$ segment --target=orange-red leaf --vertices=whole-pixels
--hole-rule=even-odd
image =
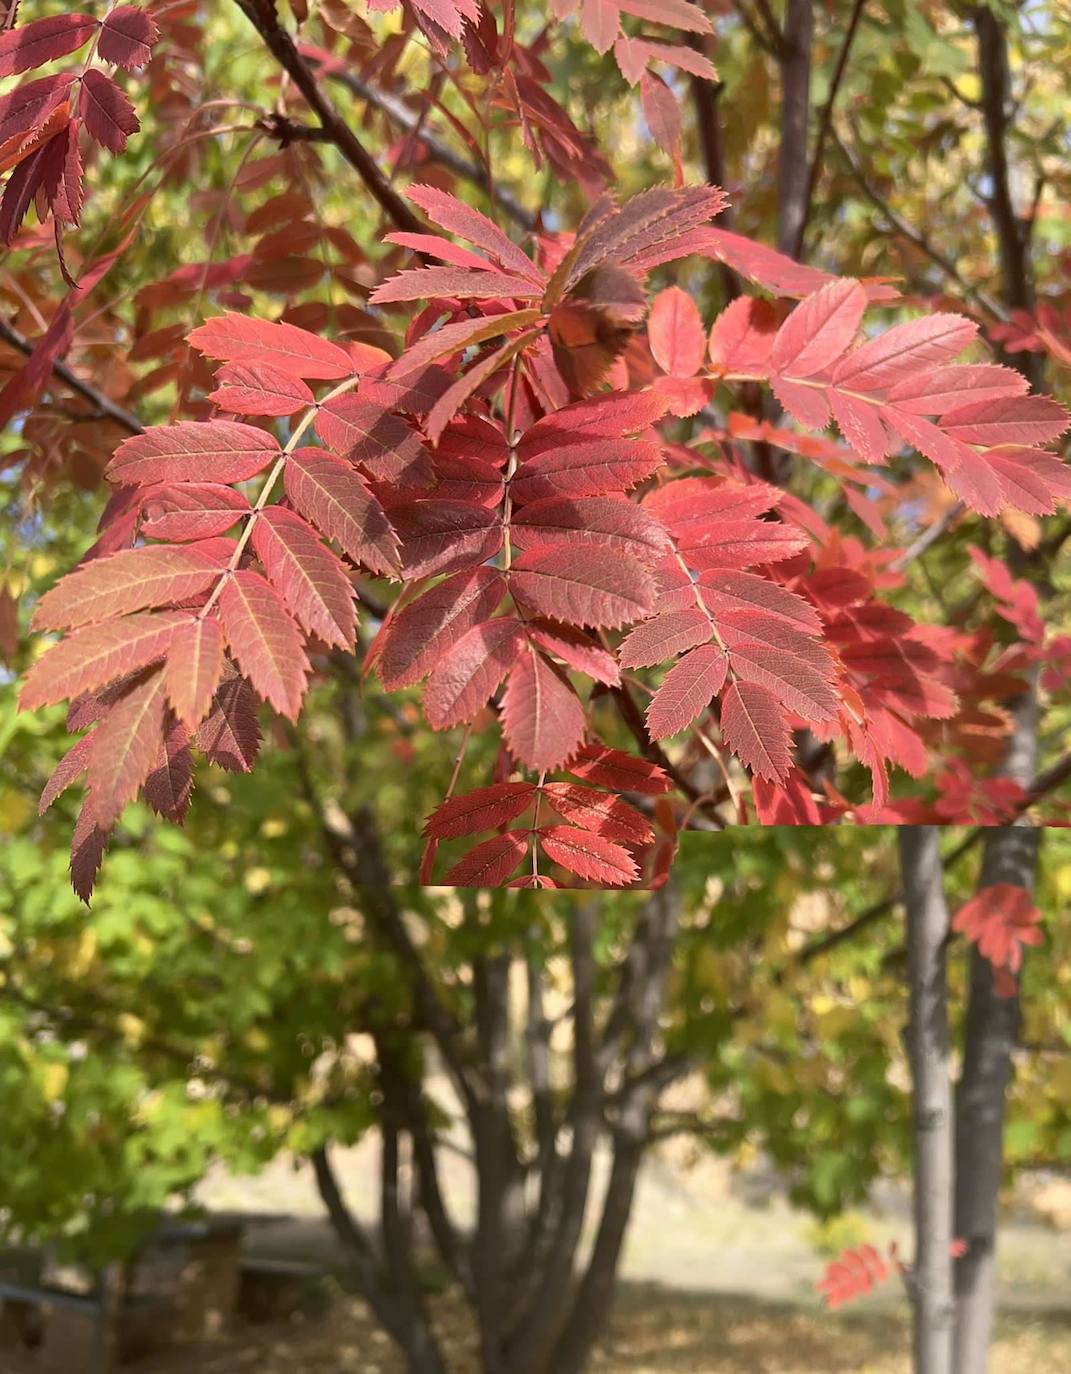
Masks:
[[[219,599],[220,618],[229,647],[238,665],[260,696],[282,715],[294,721],[300,712],[310,668],[298,630],[277,592],[258,574],[242,569],[228,578]]]
[[[148,546],[118,552],[85,564],[63,578],[38,603],[31,624],[34,630],[55,630],[78,627],[134,611],[183,602],[207,590],[220,575],[221,568],[214,560],[196,549]]]

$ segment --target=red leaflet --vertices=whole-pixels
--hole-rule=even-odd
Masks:
[[[1005,397],[1023,395],[1029,388],[1029,383],[1023,374],[1011,368],[989,364],[953,364],[942,367],[924,369],[906,377],[891,387],[888,398],[899,410],[910,413],[942,416],[951,409],[975,402],[986,402]]]
[[[809,296],[790,314],[778,331],[773,343],[769,361],[772,371],[807,378],[826,369],[844,353],[854,340],[861,321],[866,302],[865,292],[858,282],[845,279],[831,281]]]
[[[193,623],[189,615],[181,611],[138,614],[99,625],[91,625],[68,636],[53,646],[36,662],[28,675],[20,696],[20,709],[29,710],[94,692],[166,656],[180,628]]]
[[[788,776],[791,766],[788,729],[777,698],[761,684],[749,680],[731,683],[721,699],[721,729],[725,742],[747,767],[760,776],[772,782],[782,781]]]
[[[511,594],[537,612],[573,625],[612,628],[643,618],[654,606],[654,586],[648,570],[627,555],[566,546],[531,550],[515,562],[509,576]]]
[[[79,120],[71,119],[64,129],[49,140],[44,150],[41,168],[41,188],[56,220],[73,225],[79,225],[84,196],[82,176],[83,170],[78,140]]]
[[[252,426],[233,421],[214,420],[206,422],[183,422],[150,428],[120,444],[108,467],[107,475],[118,483],[144,485],[152,483],[203,482],[230,483],[246,480],[262,470],[279,451],[279,445],[272,435]]]
[[[259,320],[233,313],[227,313],[208,320],[188,335],[188,341],[202,353],[217,359],[250,364],[265,363],[296,377],[313,380],[336,380],[352,376],[356,371],[352,359],[342,348],[307,331],[287,323]]]
[[[739,618],[751,611],[762,611],[794,627],[815,635],[820,634],[822,626],[819,616],[811,603],[802,597],[758,575],[724,570],[704,571],[698,579],[703,601],[713,614],[743,624],[747,622]]]
[[[688,231],[706,223],[723,209],[728,201],[725,194],[717,187],[690,187],[673,190],[658,186],[633,197],[619,210],[603,219],[587,234],[578,234],[581,246],[565,282],[567,292],[594,268],[612,260],[619,267],[643,271],[685,255],[691,250],[686,238]]]
[[[698,371],[702,363],[705,349],[706,333],[696,305],[690,296],[678,287],[671,287],[659,293],[652,305],[648,321],[648,338],[653,355],[661,368],[672,376],[684,378],[691,377]]]
[[[80,109],[86,128],[95,141],[115,154],[124,152],[129,136],[139,130],[141,124],[129,100],[112,79],[96,68],[90,66],[82,77],[82,98]]]
[[[452,571],[486,562],[496,554],[502,545],[503,531],[500,512],[464,502],[433,499],[408,503],[391,510],[391,516],[401,543],[401,558],[405,577],[411,579]]]
[[[758,612],[740,612],[732,617],[718,620],[719,633],[729,652],[730,667],[735,674],[748,681],[760,683],[771,690],[787,709],[815,722],[834,719],[837,713],[838,699],[832,684],[835,679],[835,666],[827,649],[817,641],[789,627],[783,620]]]
[[[988,446],[1007,444],[1025,445],[1046,443],[1060,436],[1069,426],[1069,414],[1051,397],[1037,395],[1023,395],[970,403],[942,415],[942,427],[951,439],[968,443]]]
[[[712,632],[710,618],[696,607],[690,606],[678,611],[668,611],[656,616],[630,632],[620,645],[619,660],[622,667],[643,667],[654,666],[709,640]]]
[[[536,651],[531,650],[521,655],[511,671],[502,703],[502,722],[505,741],[512,754],[525,766],[539,772],[557,768],[572,756],[582,740],[585,728],[585,717],[581,703],[566,679]]]
[[[506,271],[518,274],[530,281],[537,283],[542,282],[542,274],[533,262],[486,216],[446,193],[431,186],[415,185],[408,188],[407,195],[435,223],[489,253]]]
[[[351,560],[375,573],[390,575],[400,570],[397,536],[380,504],[349,465],[321,449],[304,448],[296,450],[288,457],[284,472],[284,483],[287,497],[296,509],[317,528],[324,537],[334,541]]]
[[[606,496],[581,496],[577,497],[554,497],[522,507],[512,521],[515,539],[526,548],[542,548],[549,544],[597,544],[629,554],[640,562],[655,563],[671,548],[670,540],[657,520],[630,502]]]
[[[111,10],[103,20],[98,47],[98,53],[102,59],[128,69],[144,66],[150,59],[152,48],[159,37],[159,29],[149,14],[142,8],[126,5],[120,5]]]
[[[39,19],[0,34],[0,78],[12,76],[35,68],[77,50],[85,44],[99,26],[99,21],[91,16],[77,13],[67,13]]]
[[[663,464],[662,450],[658,445],[639,440],[598,440],[548,449],[524,460],[511,487],[518,504],[566,495],[578,497],[625,491],[651,475]]]
[[[183,602],[207,590],[220,575],[219,565],[211,558],[194,549],[150,546],[118,552],[85,564],[63,578],[38,602],[30,627],[36,630],[71,629],[131,612]]]
[[[322,544],[315,530],[298,515],[277,506],[268,506],[253,522],[252,545],[269,581],[281,597],[287,609],[307,632],[340,649],[354,651],[356,640],[356,615],[353,586],[340,559]]]
[[[544,798],[558,814],[575,826],[610,839],[633,844],[645,844],[654,841],[654,832],[644,816],[634,807],[613,795],[565,782],[546,783],[542,790]]]
[[[97,823],[92,797],[87,797],[80,812],[72,836],[71,861],[70,870],[73,889],[82,900],[88,904],[108,840],[108,830]]]
[[[195,741],[208,759],[229,771],[248,772],[255,762],[261,739],[257,716],[256,700],[248,682],[235,674],[232,665],[229,673],[216,690],[208,713],[197,730]]]
[[[499,570],[482,566],[446,578],[396,614],[384,629],[377,665],[383,686],[391,691],[415,683],[428,673],[457,641],[478,624],[489,619],[504,597],[506,590],[505,580]]]
[[[41,794],[38,805],[38,814],[43,815],[53,802],[85,772],[93,745],[93,737],[90,733],[75,743],[56,767]]]
[[[217,370],[216,379],[220,386],[207,397],[222,409],[231,413],[270,417],[291,415],[314,404],[313,392],[301,378],[281,368],[263,362],[254,364],[242,363],[228,363]]]
[[[173,486],[163,485],[145,492],[143,509],[147,512],[140,531],[150,538],[180,542],[188,542],[211,538],[225,533],[243,516],[249,514],[250,508],[247,499],[233,488],[217,483],[185,483]]]
[[[424,710],[429,723],[437,730],[471,720],[485,704],[513,666],[524,641],[524,631],[521,622],[509,617],[487,621],[472,628],[454,643],[449,656],[442,659],[432,672],[424,691]]]
[[[648,761],[599,744],[588,744],[580,747],[568,770],[573,776],[616,790],[655,795],[669,791],[671,785],[665,772],[658,766]]]
[[[157,759],[164,719],[165,699],[164,672],[159,666],[129,688],[110,709],[92,735],[93,743],[88,762],[88,782],[93,801],[94,816],[100,825],[107,827],[116,819],[125,805],[135,797],[151,771]]]
[[[608,886],[623,886],[635,881],[639,875],[639,870],[628,850],[606,838],[575,827],[559,825],[541,828],[538,834],[541,847],[548,858],[585,880]]]
[[[394,483],[402,487],[428,487],[434,478],[429,454],[414,431],[405,421],[378,405],[365,402],[352,395],[345,395],[323,402],[316,417],[316,430],[325,443],[350,462],[363,466],[373,478]]]
[[[179,722],[171,720],[166,726],[164,738],[159,748],[155,762],[143,785],[143,794],[146,801],[157,814],[175,824],[183,824],[192,794],[193,780],[193,761],[188,732]]]
[[[963,317],[949,314],[935,314],[897,325],[848,354],[833,371],[832,378],[834,385],[864,392],[886,388],[917,372],[945,362],[963,351],[977,335],[977,324]]]
[[[279,713],[292,720],[299,714],[310,669],[297,628],[276,591],[258,574],[243,569],[227,577],[219,598],[220,618],[230,651],[258,694]]]
[[[679,550],[689,565],[698,570],[745,568],[759,564],[782,562],[808,547],[810,541],[804,532],[780,521],[723,519],[704,528],[692,530],[678,541]]]
[[[532,325],[541,317],[538,309],[527,309],[508,313],[464,320],[443,326],[425,335],[405,352],[390,369],[389,377],[395,380],[408,377],[413,373],[445,356],[461,352],[474,345]]]
[[[676,734],[696,720],[724,684],[728,667],[727,655],[718,645],[703,644],[687,653],[669,672],[648,706],[646,714],[648,731],[652,739],[658,740]]]
[[[515,871],[527,854],[529,840],[527,831],[511,831],[486,841],[475,847],[446,873],[444,882],[453,886],[472,887],[494,886],[505,882]]]
[[[616,662],[612,654],[598,645],[585,633],[574,628],[542,620],[530,620],[528,624],[529,635],[532,642],[562,660],[564,664],[608,686],[619,686],[620,676]]]
[[[652,391],[640,392],[620,392],[601,395],[565,406],[543,417],[524,432],[518,448],[523,458],[531,458],[549,449],[590,440],[618,439],[641,433],[661,419],[667,409],[665,400]]]
[[[185,621],[175,633],[171,641],[165,674],[165,684],[170,705],[179,721],[191,730],[196,730],[208,713],[224,670],[223,634],[219,621],[204,617]]]
[[[542,295],[542,285],[531,278],[488,270],[475,271],[451,267],[430,267],[401,271],[377,288],[369,298],[370,304],[384,304],[396,302],[445,298],[465,299],[534,298]]]
[[[508,823],[523,813],[534,802],[536,790],[532,783],[525,782],[499,784],[478,789],[464,795],[452,798],[440,804],[425,823],[424,833],[428,838],[449,839],[480,833]]]
[[[412,249],[416,252],[428,257],[433,257],[456,266],[470,269],[493,271],[494,267],[488,260],[471,251],[435,235],[403,232],[395,232],[384,235],[384,241]]]
[[[767,368],[777,328],[777,316],[771,303],[763,299],[742,296],[731,302],[712,325],[709,337],[709,354],[712,370],[716,373],[737,373],[763,376]]]

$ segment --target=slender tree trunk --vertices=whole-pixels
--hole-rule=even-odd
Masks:
[[[969,1247],[955,1266],[956,1303],[955,1374],[985,1374],[993,1321],[996,1225],[1002,1169],[1005,1100],[1020,1019],[1019,996],[997,998],[991,965],[972,948],[970,959],[970,988],[963,1070],[956,1097],[956,1233]],[[1031,309],[1034,291],[1028,223],[1016,212],[1008,152],[1009,123],[1013,116],[1006,31],[999,16],[984,6],[974,12],[989,191],[988,203],[999,254],[1002,300],[1011,309]],[[1032,890],[1036,876],[1039,832],[1017,826],[992,829],[985,838],[981,885],[1008,882]],[[1036,679],[1032,674],[1027,691],[1008,705],[1014,726],[1001,772],[1026,787],[1036,770],[1039,720]],[[1030,577],[1044,594],[1047,570],[1012,540],[1007,561],[1016,575]],[[1039,356],[1016,354],[1008,358],[1036,388],[1042,384],[1043,362]]]
[[[957,1094],[955,1234],[967,1243],[967,1251],[956,1263],[955,1374],[985,1374],[993,1321],[997,1213],[1003,1161],[1003,1132],[1006,1094],[1011,1075],[1011,1058],[1018,1035],[1020,1016],[1019,996],[997,997],[992,966],[973,948],[970,957],[970,991],[963,1070]],[[1040,831],[1024,827],[1006,827],[987,835],[981,884],[1008,882],[1031,889],[1034,882]]]
[[[814,0],[787,0],[783,29],[781,138],[778,166],[778,211],[777,246],[784,253],[794,256],[802,239],[807,208],[809,172],[808,155],[808,130],[810,109],[811,53],[814,19]]]
[[[953,1111],[949,1056],[946,949],[949,921],[944,895],[938,829],[933,827],[902,827],[898,834],[906,911],[910,988],[909,1042],[913,1084],[915,1261],[912,1282],[914,1306],[914,1374],[952,1374],[954,1309],[952,1287],[953,1155]]]

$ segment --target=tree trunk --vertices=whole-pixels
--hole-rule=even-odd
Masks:
[[[1020,1015],[1019,996],[997,997],[992,966],[974,947],[970,955],[970,992],[963,1070],[957,1094],[955,1229],[969,1248],[956,1264],[955,1374],[985,1374],[993,1317],[997,1209],[1003,1161],[1003,1130],[1006,1092],[1011,1075],[1011,1057],[1018,1034]],[[983,861],[982,886],[1006,881],[1029,889],[1033,888],[1040,831],[1021,827],[1007,827],[989,832]]]
[[[790,256],[795,256],[803,236],[807,208],[809,173],[808,154],[808,131],[810,108],[811,55],[814,17],[813,0],[787,0],[783,29],[783,49],[781,57],[782,90],[781,135],[777,179],[778,203],[777,248]]]
[[[952,1294],[953,1119],[949,1056],[946,949],[949,920],[944,895],[938,829],[931,827],[903,827],[898,832],[907,921],[907,941],[910,976],[909,1044],[913,1083],[915,1260],[911,1286],[914,1303],[914,1374],[952,1374],[954,1308]]]

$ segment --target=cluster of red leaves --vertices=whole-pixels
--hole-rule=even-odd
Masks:
[[[905,1276],[907,1267],[900,1258],[897,1243],[891,1242],[884,1256],[871,1244],[845,1249],[838,1258],[828,1264],[821,1279],[815,1286],[829,1310],[836,1310],[867,1295],[895,1276]],[[954,1259],[967,1253],[967,1243],[959,1238],[950,1243],[949,1252]]]
[[[1009,883],[998,883],[983,887],[959,909],[953,921],[953,929],[978,947],[980,953],[992,964],[997,994],[1003,997],[1014,995],[1016,984],[1015,976],[1021,967],[1024,946],[1038,946],[1044,941],[1040,927],[1041,915],[1025,888]]]
[[[140,124],[132,104],[111,76],[92,60],[130,70],[145,65],[160,32],[150,15],[141,7],[122,5],[110,9],[102,20],[82,12],[67,12],[31,21],[0,34],[0,78],[28,73],[92,44],[80,70],[70,70],[25,82],[0,98],[0,171],[9,172],[0,203],[0,239],[10,246],[32,204],[42,222],[52,214],[59,247],[62,224],[78,225],[83,203],[83,164],[80,136],[82,129],[96,146],[113,154],[122,153]]]
[[[926,769],[919,721],[951,718],[958,701],[943,679],[948,654],[877,593],[889,582],[882,559],[835,535],[802,503],[737,466],[709,465],[653,428],[668,411],[689,415],[724,381],[765,381],[798,422],[822,430],[832,417],[863,462],[877,463],[901,440],[915,443],[983,511],[1018,502],[1046,509],[1071,495],[1066,468],[1036,443],[1062,433],[1067,417],[1049,398],[1024,396],[1020,377],[994,365],[952,363],[976,329],[958,316],[927,316],[857,342],[869,288],[854,281],[824,280],[787,314],[761,298],[739,298],[706,330],[684,292],[661,292],[651,310],[642,385],[634,385],[648,271],[691,252],[750,258],[706,224],[725,204],[717,189],[651,190],[621,208],[599,199],[574,236],[542,236],[533,259],[481,213],[429,185],[408,193],[431,222],[472,246],[432,234],[394,233],[389,240],[441,264],[399,271],[370,296],[380,309],[424,301],[398,359],[362,344],[337,345],[293,325],[222,315],[194,331],[189,342],[220,363],[209,400],[230,418],[159,426],[120,445],[108,472],[118,488],[97,554],[38,603],[34,628],[72,632],[34,667],[23,693],[26,706],[73,698],[72,725],[96,724],[59,769],[63,786],[86,771],[90,790],[76,842],[75,883],[87,891],[110,825],[140,788],[163,815],[180,820],[188,803],[191,742],[225,766],[251,764],[253,695],[295,720],[318,652],[355,648],[354,570],[405,582],[366,657],[390,691],[423,682],[424,714],[436,730],[476,723],[493,700],[504,747],[497,786],[447,801],[428,822],[429,865],[438,842],[500,829],[528,812],[531,822],[475,844],[446,873],[455,884],[507,881],[530,855],[529,886],[549,883],[539,858],[591,883],[632,883],[655,836],[646,815],[613,793],[662,791],[662,771],[635,772],[622,754],[579,776],[607,787],[609,796],[545,777],[589,762],[591,713],[599,694],[620,690],[625,672],[671,664],[646,708],[647,735],[657,741],[691,729],[719,756],[698,721],[711,710],[726,749],[752,774],[760,820],[824,820],[792,760],[791,731],[804,726],[871,769],[877,809],[887,800],[886,763]],[[768,249],[748,265],[763,284],[791,273]],[[852,808],[830,788],[827,814]],[[538,782],[508,782],[514,771],[535,773]],[[540,823],[549,808],[570,825]],[[577,679],[595,684],[587,707]],[[255,496],[242,488],[267,471]]]

